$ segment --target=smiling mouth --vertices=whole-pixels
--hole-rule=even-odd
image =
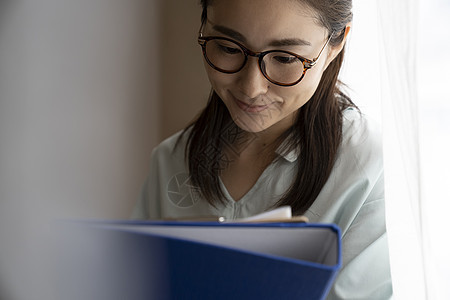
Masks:
[[[246,112],[253,113],[257,113],[265,110],[268,109],[271,104],[259,105],[251,105],[239,100],[233,96],[233,98],[236,103],[240,109]]]

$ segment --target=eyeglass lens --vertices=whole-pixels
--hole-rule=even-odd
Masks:
[[[296,82],[302,77],[304,68],[303,63],[299,58],[286,52],[278,51],[269,51],[263,57],[261,63],[261,70],[269,80],[284,84],[290,84]],[[241,47],[237,44],[228,40],[218,38],[209,40],[206,44],[206,56],[210,63],[220,71],[229,73],[233,73],[238,71],[242,68],[246,61],[246,56]]]

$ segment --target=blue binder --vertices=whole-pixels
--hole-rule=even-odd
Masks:
[[[145,222],[139,221],[95,222],[68,222],[59,227],[57,266],[57,294],[60,299],[303,299],[312,300],[325,298],[341,265],[341,249],[339,228],[331,224],[285,223],[235,224],[180,222]]]

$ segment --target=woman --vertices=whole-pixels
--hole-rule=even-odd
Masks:
[[[232,219],[250,216],[281,205],[291,205],[294,214],[307,216],[311,222],[336,223],[342,230],[343,266],[329,295],[328,299],[389,299],[392,293],[387,243],[385,230],[383,172],[380,138],[377,130],[358,110],[341,89],[337,79],[344,55],[344,46],[352,21],[351,0],[320,1],[304,0],[202,0],[203,11],[198,41],[203,52],[206,71],[212,86],[212,92],[207,105],[198,118],[182,132],[173,136],[162,143],[153,151],[150,174],[133,213],[133,218],[150,219],[190,217],[205,215],[214,215]]]

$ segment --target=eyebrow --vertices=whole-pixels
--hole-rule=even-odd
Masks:
[[[311,43],[305,40],[297,38],[286,38],[288,39],[275,40],[269,43],[270,46],[311,46]]]
[[[213,25],[213,29],[221,33],[237,40],[244,43],[247,42],[247,39],[240,33],[234,30],[224,26],[218,25]]]
[[[269,46],[273,46],[277,47],[282,46],[311,46],[311,43],[305,40],[298,38],[285,38],[287,39],[274,40],[269,43]],[[213,29],[221,33],[239,41],[239,42],[246,43],[247,39],[240,33],[230,28],[224,26],[218,25],[213,25]]]

